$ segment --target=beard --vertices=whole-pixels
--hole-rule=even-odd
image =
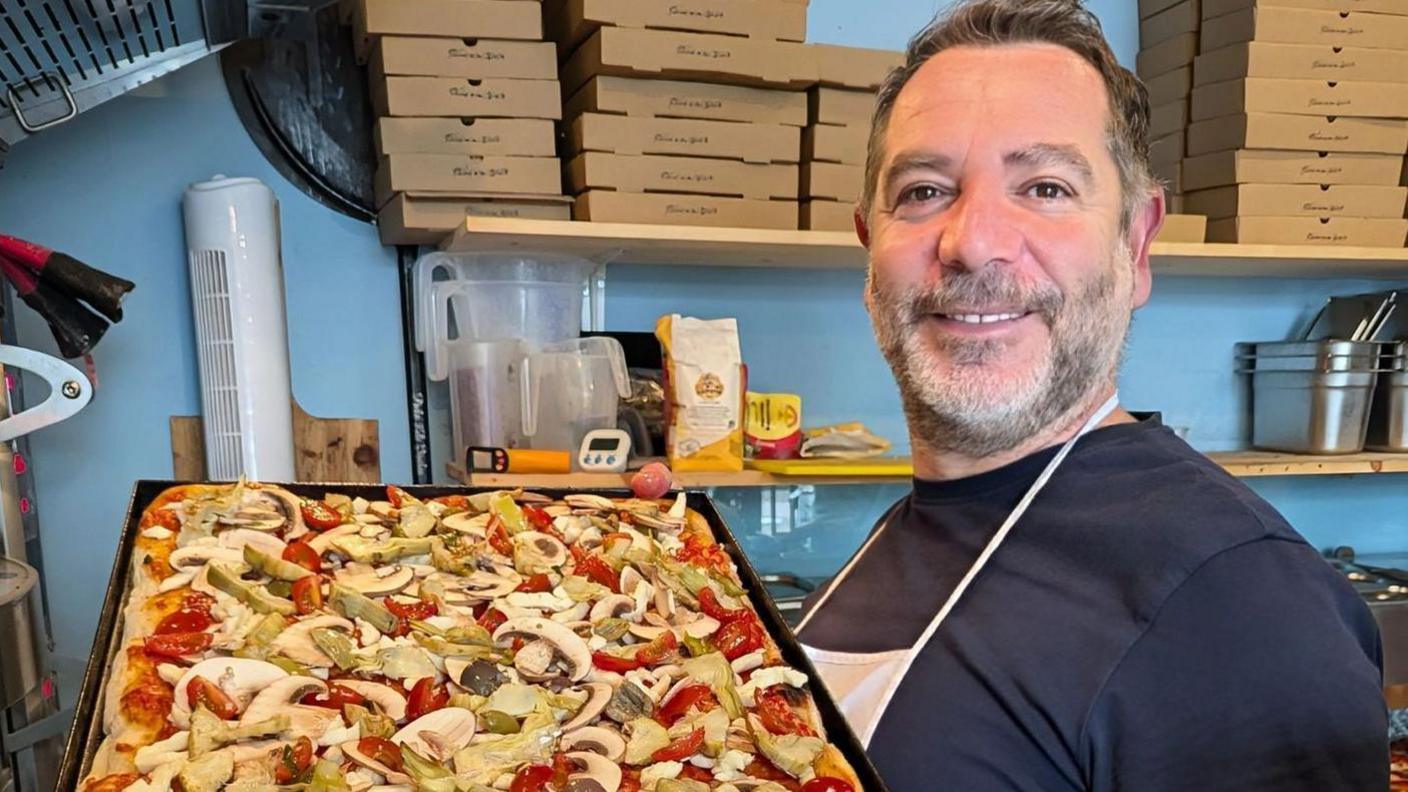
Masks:
[[[872,323],[877,341],[897,380],[911,433],[929,449],[977,458],[1010,451],[1044,433],[1060,429],[1103,388],[1112,384],[1120,363],[1132,315],[1132,280],[1120,276],[1131,269],[1133,257],[1123,244],[1116,245],[1105,268],[1069,296],[1051,283],[1026,284],[1001,267],[984,267],[976,272],[950,271],[936,285],[890,290],[877,279],[872,265],[867,285]],[[921,332],[921,326],[933,315],[983,308],[991,305],[1038,315],[1048,328],[1049,347],[1036,362],[1018,371],[1006,370],[1003,359],[1012,352],[1007,341]]]

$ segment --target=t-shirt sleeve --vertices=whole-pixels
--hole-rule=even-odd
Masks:
[[[1090,789],[1105,792],[1214,790],[1323,792],[1385,790],[1388,782],[1387,712],[1381,685],[1381,652],[1377,630],[1366,606],[1311,548],[1297,542],[1265,539],[1223,551],[1198,568],[1169,597],[1115,669],[1093,704],[1081,742]]]

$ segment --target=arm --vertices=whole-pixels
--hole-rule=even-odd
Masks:
[[[1170,596],[1112,674],[1093,703],[1081,742],[1089,789],[1106,791],[1219,790],[1295,792],[1381,791],[1387,787],[1387,714],[1382,693],[1378,634],[1368,609],[1309,546],[1270,538],[1229,549],[1205,562]]]

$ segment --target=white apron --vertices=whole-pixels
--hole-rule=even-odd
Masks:
[[[1114,411],[1118,403],[1117,394],[1103,404],[1087,421],[1077,434],[1065,443],[1025,494],[961,580],[913,646],[909,648],[877,653],[852,653],[821,650],[802,644],[804,650],[815,666],[827,690],[864,746],[868,747],[876,728],[895,693],[914,662],[973,581],[1080,439],[1094,429]],[[831,583],[816,604],[793,631],[799,634],[824,605],[869,548],[890,524],[890,515],[885,520]]]

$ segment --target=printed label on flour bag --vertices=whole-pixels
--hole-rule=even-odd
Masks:
[[[657,321],[656,335],[664,350],[667,394],[671,408],[666,443],[671,466],[676,471],[739,471],[743,466],[743,379],[740,343],[736,319],[705,320],[671,314]]]

